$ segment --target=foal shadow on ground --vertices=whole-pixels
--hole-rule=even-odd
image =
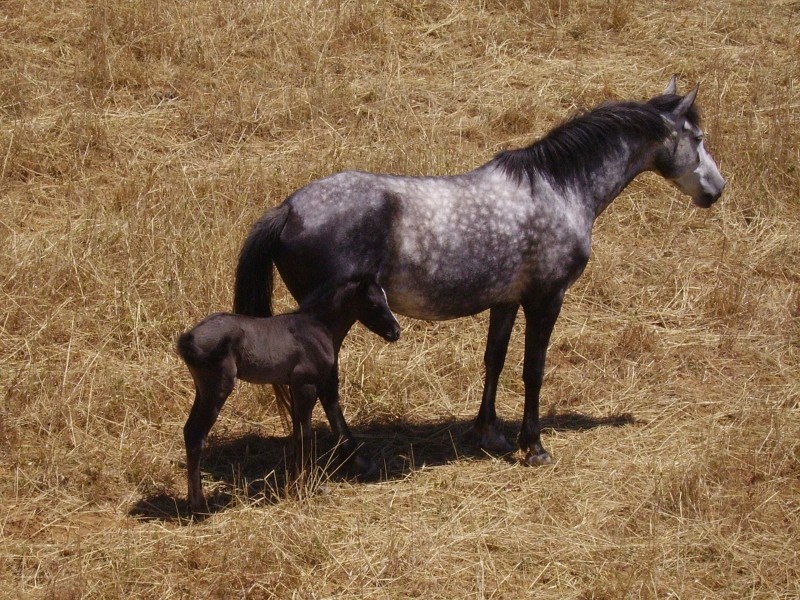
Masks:
[[[289,449],[289,438],[281,436],[266,436],[253,433],[230,439],[216,439],[212,436],[203,454],[203,473],[219,484],[206,495],[210,514],[224,510],[239,498],[251,503],[273,504],[292,492],[290,483],[285,476]],[[472,420],[454,419],[425,423],[410,423],[392,420],[374,421],[352,429],[354,435],[361,443],[362,451],[376,461],[381,469],[375,480],[400,480],[416,468],[443,465],[462,458],[485,459],[489,456],[479,447],[472,431]],[[129,515],[145,520],[172,521],[190,521],[190,515],[185,497],[161,492],[144,497],[129,510]],[[633,416],[627,413],[602,417],[594,417],[575,412],[549,413],[541,419],[542,431],[576,431],[604,427],[619,427],[635,423]],[[311,489],[323,487],[326,479],[334,481],[353,480],[354,476],[340,460],[333,458],[336,440],[328,428],[315,429],[318,449],[317,465],[325,470],[319,482],[312,479]],[[500,429],[511,441],[521,427],[520,421],[504,421]]]

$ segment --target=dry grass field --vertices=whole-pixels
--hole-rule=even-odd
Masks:
[[[792,0],[388,0],[104,0],[3,0],[0,14],[0,598],[82,598],[798,598],[800,578],[800,2]],[[697,80],[710,148],[729,183],[720,203],[704,212],[654,174],[642,175],[597,222],[589,267],[570,292],[552,338],[543,393],[544,441],[557,463],[535,469],[480,453],[468,431],[480,403],[487,315],[439,324],[401,319],[403,338],[391,346],[357,325],[342,354],[343,404],[354,431],[383,467],[374,483],[353,482],[330,467],[297,495],[284,491],[285,433],[270,390],[243,385],[233,394],[211,436],[202,476],[215,513],[195,522],[187,517],[182,432],[193,394],[190,376],[171,350],[175,335],[210,311],[230,308],[236,254],[251,225],[266,209],[309,180],[348,167],[415,175],[460,173],[483,163],[503,148],[526,144],[575,112],[610,98],[645,99],[660,92],[673,72],[685,90]],[[502,380],[497,406],[509,436],[515,434],[522,415],[522,329],[519,317]],[[324,450],[332,444],[322,410],[315,413]],[[293,306],[282,290],[279,310]]]

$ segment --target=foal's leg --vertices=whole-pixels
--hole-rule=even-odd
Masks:
[[[338,356],[330,376],[320,389],[320,400],[333,431],[337,437],[338,451],[343,456],[347,457],[354,467],[358,477],[362,479],[370,479],[376,474],[378,467],[374,460],[361,454],[358,450],[358,445],[351,432],[345,420],[339,400]]]
[[[312,384],[291,384],[292,400],[292,418],[294,453],[294,477],[299,483],[306,473],[308,467],[313,462],[314,452],[314,444],[311,421],[313,409],[317,396],[317,387]]]
[[[518,309],[518,305],[502,305],[491,308],[487,344],[484,357],[485,369],[485,382],[480,409],[474,424],[474,429],[480,439],[480,446],[489,451],[501,454],[511,452],[513,448],[504,435],[496,430],[496,424],[497,418],[495,404],[498,381],[504,365],[511,333]]]
[[[519,445],[522,450],[526,450],[525,463],[531,465],[552,464],[552,459],[547,451],[542,446],[540,437],[539,400],[543,378],[546,354],[549,341],[554,325],[559,315],[564,297],[564,290],[559,290],[556,294],[538,302],[523,304],[526,319],[525,352],[523,371],[523,378],[525,385],[525,401],[522,428],[519,437]]]
[[[236,367],[233,357],[228,357],[217,368],[208,370],[192,370],[196,391],[194,403],[184,427],[184,437],[187,459],[188,501],[190,510],[195,513],[203,512],[207,508],[203,494],[200,473],[200,456],[208,434],[215,422],[224,403],[233,389],[236,376]]]

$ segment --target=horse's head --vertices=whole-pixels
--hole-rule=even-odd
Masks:
[[[695,205],[705,208],[709,207],[720,197],[726,182],[713,159],[706,148],[697,110],[694,106],[699,84],[687,95],[682,97],[676,94],[676,78],[673,76],[662,95],[653,98],[650,102],[663,111],[662,115],[672,133],[665,141],[656,158],[655,166],[658,172],[677,187],[681,191],[691,197]]]
[[[385,292],[373,276],[367,276],[359,281],[356,297],[358,319],[371,331],[390,342],[396,341],[400,338],[401,330],[400,325],[389,307]]]

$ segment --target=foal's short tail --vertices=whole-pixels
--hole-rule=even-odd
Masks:
[[[281,234],[289,215],[289,205],[284,203],[269,210],[253,226],[241,249],[236,272],[234,298],[234,313],[260,317],[272,316],[272,301],[274,256]]]
[[[181,334],[176,341],[176,351],[187,364],[191,366],[208,366],[217,363],[232,352],[233,346],[233,338],[227,334],[210,350],[201,349],[196,342],[193,329]]]
[[[274,268],[274,257],[281,234],[289,215],[289,207],[287,202],[268,210],[253,226],[241,249],[236,272],[234,292],[234,313],[260,317],[272,316],[272,299]],[[273,385],[279,413],[286,429],[290,431],[290,419],[292,412],[292,400],[289,388],[283,385]]]

